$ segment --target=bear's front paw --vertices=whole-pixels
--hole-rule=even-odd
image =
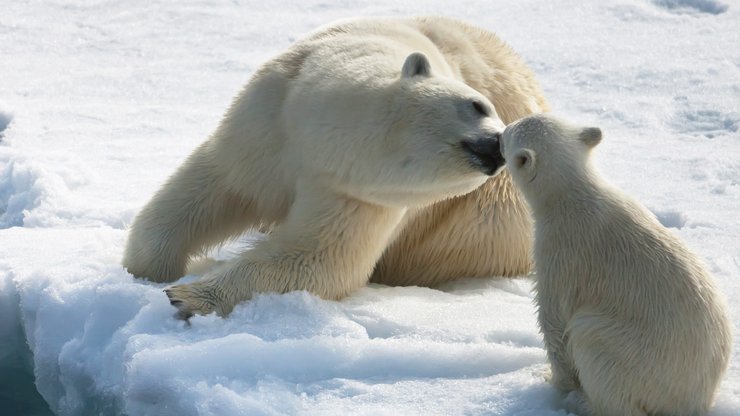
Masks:
[[[192,284],[177,285],[164,289],[172,306],[178,308],[177,317],[183,320],[187,320],[195,314],[206,315],[212,312],[217,311],[218,299],[213,290],[202,285],[197,282]]]

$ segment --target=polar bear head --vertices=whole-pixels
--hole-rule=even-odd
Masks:
[[[434,154],[440,154],[439,145],[449,145],[456,150],[462,150],[463,158],[468,165],[488,176],[493,176],[502,170],[504,160],[500,153],[499,141],[504,126],[497,114],[493,105],[487,98],[462,82],[444,77],[435,77],[427,57],[420,53],[413,53],[407,57],[401,72],[401,98],[406,111],[399,112],[407,117],[409,130],[407,134],[420,153],[425,154],[432,158]]]
[[[517,187],[521,189],[530,204],[535,205],[551,196],[564,194],[569,187],[577,186],[582,180],[594,176],[594,171],[590,164],[590,152],[602,140],[602,131],[597,127],[582,127],[573,125],[549,115],[539,114],[521,119],[507,127],[503,134],[501,142],[501,151],[506,161],[506,165]]]
[[[435,74],[427,57],[420,53],[413,53],[406,58],[395,79],[364,98],[366,103],[358,105],[365,111],[359,115],[353,107],[353,114],[342,116],[344,120],[355,117],[354,135],[361,134],[361,144],[353,140],[354,148],[346,150],[352,165],[344,169],[345,191],[361,199],[385,205],[410,206],[422,206],[472,191],[502,170],[505,163],[500,153],[499,140],[505,126],[499,118],[492,103],[483,95],[456,79]],[[373,130],[361,128],[371,122]]]

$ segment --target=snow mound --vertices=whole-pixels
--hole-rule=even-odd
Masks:
[[[673,112],[670,116],[668,123],[676,133],[693,135],[711,139],[723,136],[731,136],[740,130],[740,114],[735,107],[691,101],[685,96],[676,96],[673,101]]]
[[[39,205],[41,199],[46,193],[45,187],[38,183],[38,171],[24,163],[13,159],[8,148],[0,148],[0,229],[23,225],[24,216],[32,209]]]
[[[673,124],[676,131],[688,133],[703,136],[707,138],[714,138],[718,136],[737,132],[740,127],[740,114],[735,112],[724,112],[713,109],[702,109],[698,110],[679,110],[674,116]]]
[[[0,141],[4,137],[4,133],[10,124],[12,120],[12,116],[10,113],[0,109]]]
[[[728,10],[729,6],[722,2],[714,0],[654,0],[653,3],[673,13],[682,14],[710,14],[715,15],[724,13]]]
[[[652,211],[662,225],[668,228],[674,228],[679,229],[683,228],[686,224],[688,220],[687,216],[683,212],[672,211]]]
[[[475,385],[482,387],[478,404],[468,409],[476,414],[491,408],[528,410],[540,414],[558,414],[550,402],[558,400],[544,381],[545,355],[535,326],[530,280],[504,281],[480,279],[448,285],[444,291],[422,288],[391,288],[374,284],[341,302],[328,302],[302,291],[283,295],[265,294],[237,307],[226,320],[213,315],[192,317],[190,325],[176,319],[160,285],[137,281],[118,266],[107,265],[93,256],[79,267],[59,264],[23,278],[14,275],[8,280],[17,286],[21,304],[15,316],[19,316],[32,350],[38,390],[56,414],[218,415],[261,414],[373,414],[390,412],[436,414],[450,414],[470,405],[463,392]],[[73,250],[87,250],[103,241],[119,240],[121,231],[90,231],[83,235],[62,231]],[[37,239],[44,247],[47,233],[39,229]]]
[[[82,197],[78,192],[95,180],[95,174],[75,155],[64,152],[45,156],[52,160],[33,160],[19,154],[12,146],[0,146],[0,229],[15,227],[48,227],[76,225],[80,226],[109,226],[115,228],[124,228],[124,219],[107,211],[92,209],[94,202]]]
[[[33,357],[25,339],[25,335],[20,317],[20,299],[12,280],[0,264],[0,314],[3,318],[0,322],[0,406],[6,414],[19,415],[31,415],[38,416],[51,414],[46,403],[39,394],[35,386]]]

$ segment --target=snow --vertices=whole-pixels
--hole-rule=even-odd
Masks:
[[[378,414],[565,415],[559,394],[542,379],[547,366],[534,315],[530,280],[469,279],[437,289],[369,286],[340,302],[323,301],[306,293],[266,294],[240,306],[228,318],[194,317],[189,326],[175,318],[160,285],[134,279],[119,266],[128,223],[161,183],[215,127],[227,105],[259,64],[311,29],[338,18],[359,15],[441,14],[461,18],[495,31],[526,59],[535,71],[554,110],[576,122],[601,126],[606,136],[594,155],[605,176],[639,199],[704,258],[728,301],[736,330],[732,360],[711,415],[740,415],[740,221],[740,9],[736,3],[708,0],[614,0],[599,2],[529,0],[512,2],[429,0],[424,2],[339,0],[266,2],[198,0],[171,2],[165,0],[5,2],[0,28],[0,192],[0,407],[13,414],[241,415],[246,414]],[[214,254],[227,258],[243,241]]]

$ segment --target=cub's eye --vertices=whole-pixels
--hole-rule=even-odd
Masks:
[[[524,166],[529,162],[529,158],[525,155],[518,155],[516,158],[516,166],[520,168]]]
[[[475,111],[480,115],[485,116],[489,116],[490,114],[488,109],[487,106],[480,101],[476,100],[472,101],[472,106]]]

